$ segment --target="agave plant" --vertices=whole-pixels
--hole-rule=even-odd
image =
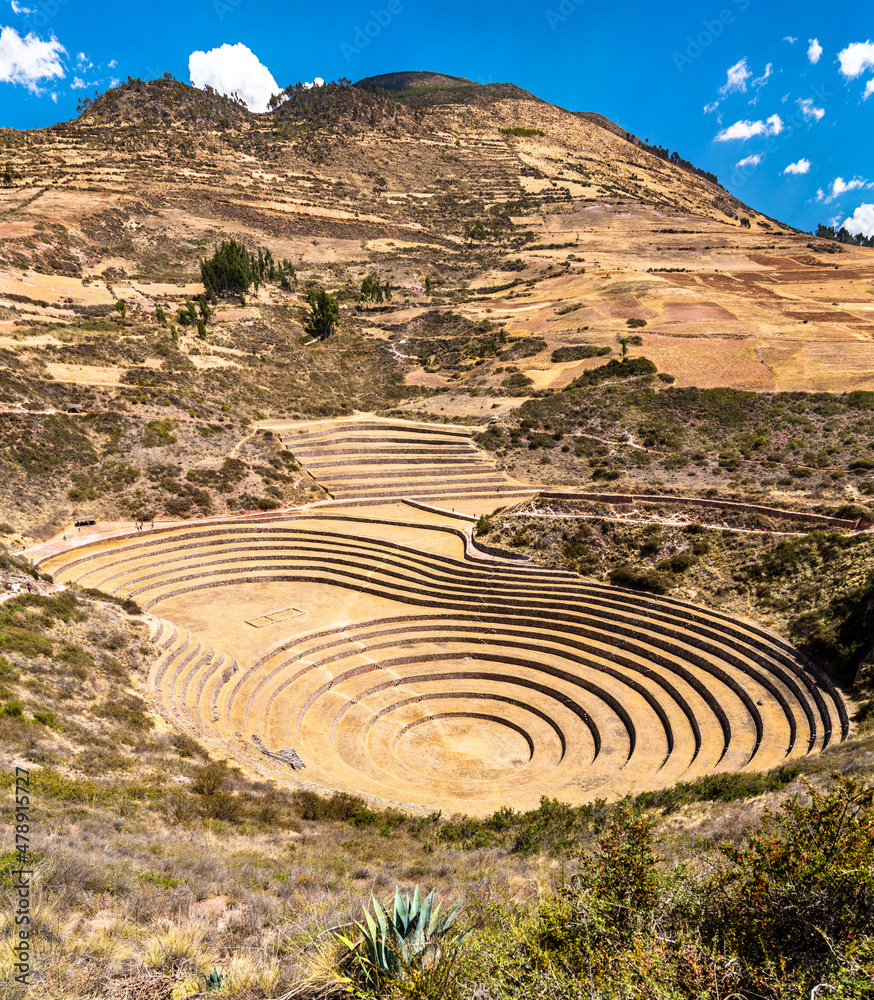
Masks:
[[[458,904],[445,917],[441,917],[441,904],[434,905],[434,890],[422,901],[418,885],[412,897],[403,897],[396,888],[392,915],[372,896],[373,914],[364,909],[365,924],[355,922],[361,936],[357,941],[338,934],[339,939],[347,950],[343,964],[354,966],[368,988],[377,989],[393,980],[404,977],[410,970],[437,966],[442,957],[453,956],[467,934],[452,927],[458,911]]]

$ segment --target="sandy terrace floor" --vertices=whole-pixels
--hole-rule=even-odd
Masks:
[[[55,381],[73,384],[113,387],[119,385],[122,377],[127,369],[122,369],[100,366],[89,366],[69,364],[57,364],[51,363],[46,365],[47,370]]]

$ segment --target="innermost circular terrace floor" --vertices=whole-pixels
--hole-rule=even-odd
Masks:
[[[409,769],[420,771],[430,779],[457,781],[489,781],[508,777],[518,772],[528,764],[533,752],[524,731],[516,731],[502,721],[472,714],[466,717],[450,718],[437,716],[412,723],[399,734],[393,749],[396,755]]]

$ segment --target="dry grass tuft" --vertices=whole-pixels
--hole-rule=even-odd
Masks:
[[[205,929],[194,922],[173,923],[167,920],[162,920],[163,928],[159,933],[151,937],[145,942],[141,952],[141,960],[147,968],[168,971],[177,972],[182,969],[198,969],[214,964],[216,958],[204,949]]]

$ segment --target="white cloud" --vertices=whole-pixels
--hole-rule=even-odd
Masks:
[[[117,65],[117,59],[112,59],[107,65],[107,67],[111,69],[116,67]]]
[[[841,72],[845,77],[852,79],[857,77],[870,68],[874,68],[874,44],[869,41],[862,43],[852,43],[838,54],[841,66]]]
[[[825,115],[825,109],[816,107],[812,98],[800,99],[796,102],[799,106],[802,113],[806,121],[820,121]]]
[[[727,96],[731,93],[738,92],[742,93],[747,91],[747,81],[752,77],[752,73],[749,69],[745,58],[728,69],[726,84],[721,87],[719,91],[723,98]]]
[[[791,45],[794,45],[798,40],[798,38],[787,35],[783,40],[787,42]]]
[[[862,233],[869,237],[874,236],[874,204],[866,203],[859,206],[855,211],[853,215],[849,217],[843,222],[842,227],[854,234]]]
[[[819,62],[823,52],[823,49],[818,40],[819,39],[809,39],[809,46],[807,55],[810,62],[815,65]]]
[[[777,136],[785,129],[782,120],[778,115],[773,115],[765,121],[751,121],[745,120],[736,122],[716,135],[715,141],[747,140],[759,136]]]
[[[31,15],[37,12],[35,8],[24,7],[15,1],[17,0],[11,0],[11,8],[13,12],[18,15]]]
[[[313,81],[308,83],[303,84],[304,89],[311,89],[324,86],[326,81],[320,77],[315,77]]]
[[[739,161],[736,165],[739,168],[750,166],[755,167],[761,164],[763,158],[762,154],[753,154]]]
[[[759,77],[752,80],[752,86],[759,88],[765,84],[773,74],[773,63],[768,63],[762,76]]]
[[[868,182],[864,179],[856,177],[846,183],[843,178],[838,177],[833,181],[830,192],[826,195],[821,189],[817,192],[817,200],[829,203],[846,193],[861,189],[874,187],[874,184]]]
[[[810,161],[805,158],[803,158],[793,163],[791,163],[784,169],[784,174],[802,175],[806,174],[810,171],[811,165]]]
[[[732,93],[747,93],[749,80],[752,86],[760,90],[774,73],[773,63],[768,63],[762,76],[754,78],[745,58],[728,69],[726,82],[718,91],[720,96],[713,102],[706,105],[704,109],[705,114],[713,113]],[[758,95],[748,103],[754,106],[758,100]]]
[[[70,86],[70,90],[84,89],[86,86],[85,82],[79,77],[75,76]]]
[[[67,51],[54,36],[48,41],[43,41],[33,32],[22,38],[14,28],[4,26],[0,32],[0,81],[25,86],[34,94],[43,93],[37,83],[41,80],[63,78],[65,73],[60,57]]]
[[[874,78],[868,81],[865,92],[864,91],[863,99],[867,100],[874,92]]]
[[[281,89],[268,69],[246,45],[238,43],[234,45],[225,44],[208,52],[198,51],[192,52],[189,58],[189,71],[192,84],[201,88],[210,86],[220,93],[229,95],[237,92],[251,110],[259,113],[267,111],[267,103],[270,97]]]

